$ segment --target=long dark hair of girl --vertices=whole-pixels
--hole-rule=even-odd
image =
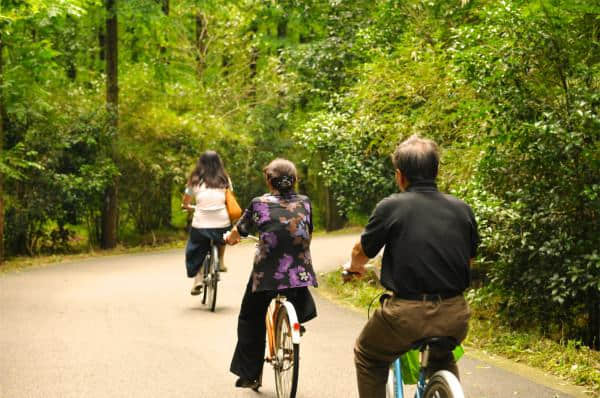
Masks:
[[[197,163],[195,168],[188,178],[188,186],[192,187],[199,184],[204,183],[207,188],[229,188],[229,177],[224,168],[223,162],[217,152],[211,150],[207,150],[201,155]]]

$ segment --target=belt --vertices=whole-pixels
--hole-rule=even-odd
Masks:
[[[400,299],[416,301],[430,301],[434,302],[449,299],[461,295],[461,293],[452,292],[452,293],[423,294],[409,293],[401,293],[401,294],[394,292],[394,297]]]

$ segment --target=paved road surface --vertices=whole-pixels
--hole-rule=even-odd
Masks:
[[[224,274],[220,286],[216,313],[207,312],[198,298],[189,295],[190,281],[185,278],[182,250],[104,257],[56,265],[0,276],[0,398],[137,397],[239,397],[268,398],[275,397],[271,368],[267,364],[261,393],[233,388],[235,377],[227,371],[236,339],[236,320],[244,286],[248,278],[253,251],[251,243],[227,249],[226,259],[230,272]],[[315,289],[319,317],[306,325],[308,330],[302,341],[299,398],[357,398],[352,355],[353,342],[365,319],[365,314],[338,306],[320,295]],[[571,396],[535,383],[531,380],[471,358],[460,360],[466,395],[471,398],[516,397],[564,397]],[[341,236],[317,237],[313,243],[313,255],[318,273],[333,269],[344,261],[357,236]]]

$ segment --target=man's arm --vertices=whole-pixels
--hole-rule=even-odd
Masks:
[[[348,271],[352,272],[356,272],[362,275],[365,273],[365,265],[371,257],[375,257],[382,247],[386,244],[389,227],[388,223],[389,219],[387,207],[388,202],[385,199],[379,202],[371,215],[359,241],[353,247],[351,255],[351,265]]]
[[[369,258],[364,252],[361,242],[359,240],[354,246],[352,250],[351,259],[351,265],[348,271],[352,272],[356,272],[362,276],[365,272],[365,264],[368,262]]]

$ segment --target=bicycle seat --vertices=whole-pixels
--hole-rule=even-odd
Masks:
[[[428,347],[434,348],[439,351],[451,351],[459,344],[453,337],[447,336],[436,336],[434,337],[429,337],[421,339],[417,341],[412,344],[411,349],[417,349],[422,352]]]

